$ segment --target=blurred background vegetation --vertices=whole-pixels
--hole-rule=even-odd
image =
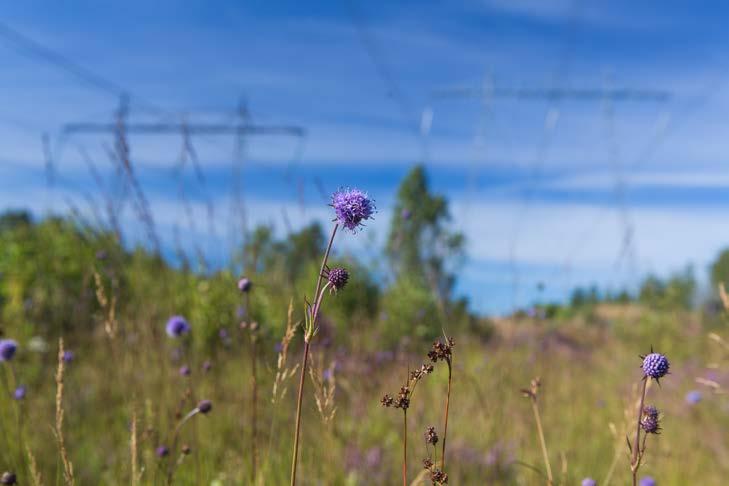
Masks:
[[[400,439],[399,416],[379,406],[380,396],[397,391],[408,371],[424,360],[431,341],[446,332],[456,337],[454,384],[448,473],[452,484],[542,484],[540,457],[528,404],[519,392],[534,376],[541,376],[543,417],[554,470],[560,471],[561,484],[577,484],[583,476],[604,477],[615,457],[614,484],[625,484],[628,474],[624,437],[638,379],[638,355],[653,347],[670,356],[673,374],[649,391],[649,399],[665,411],[664,434],[651,440],[646,470],[665,485],[720,484],[729,472],[728,403],[721,392],[728,384],[726,320],[717,294],[701,295],[692,268],[665,279],[647,277],[637,292],[604,292],[595,287],[575,289],[568,304],[538,303],[500,319],[471,314],[466,300],[453,297],[453,288],[463,256],[463,236],[450,230],[448,200],[430,190],[424,168],[416,167],[401,183],[382,260],[369,265],[354,255],[336,252],[332,264],[347,266],[352,276],[346,289],[327,300],[314,352],[317,373],[335,389],[335,420],[322,422],[309,396],[305,412],[302,484],[394,484],[398,476]],[[243,321],[259,323],[260,358],[259,485],[287,483],[293,391],[274,404],[270,394],[290,303],[294,322],[302,319],[303,301],[312,288],[329,229],[313,224],[281,238],[268,226],[256,227],[228,268],[206,268],[204,261],[184,255],[175,267],[145,247],[125,248],[114,232],[84,224],[72,216],[35,220],[24,211],[9,211],[0,217],[0,298],[2,335],[21,343],[17,359],[4,364],[0,467],[29,475],[28,445],[47,484],[60,482],[61,468],[52,432],[57,339],[62,336],[75,359],[68,364],[65,402],[67,445],[80,484],[121,484],[130,482],[130,422],[136,421],[142,484],[161,484],[165,466],[153,450],[168,439],[176,416],[203,398],[213,399],[214,409],[183,436],[194,451],[179,464],[178,484],[241,484],[250,469],[249,330],[238,325]],[[437,369],[414,401],[411,476],[415,478],[423,449],[418,439],[426,425],[438,425],[445,375]],[[178,342],[164,335],[164,323],[173,313],[185,316],[193,326],[190,336]],[[729,249],[717,256],[707,288],[729,283]],[[248,303],[235,286],[241,274],[254,282]],[[290,367],[299,360],[301,339],[297,333],[288,356]],[[21,383],[28,388],[25,400],[11,400],[13,387]],[[118,331],[111,339],[105,329],[112,309]],[[699,390],[701,402],[684,400],[691,390]],[[193,369],[189,378],[178,375],[182,364]]]

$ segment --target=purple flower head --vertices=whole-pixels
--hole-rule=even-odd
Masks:
[[[245,308],[242,306],[238,306],[236,309],[236,315],[239,319],[240,318],[244,317],[245,313]]]
[[[322,373],[322,376],[323,380],[328,381],[330,381],[333,377],[333,371],[331,368],[327,368],[329,369],[325,369]]]
[[[197,407],[198,411],[203,414],[206,414],[210,412],[212,408],[212,402],[208,399],[200,401]]]
[[[401,218],[404,220],[408,220],[411,218],[412,214],[410,210],[408,209],[403,209],[401,212]]]
[[[177,338],[185,334],[189,333],[191,329],[190,326],[184,317],[180,316],[171,316],[167,322],[166,327],[166,332],[169,336],[173,338]]]
[[[702,399],[702,395],[700,391],[696,390],[691,390],[693,391],[688,392],[686,396],[685,397],[685,401],[690,405],[695,405],[699,403]]]
[[[597,486],[597,481],[593,479],[588,477],[589,478],[584,478],[581,483],[581,486]]]
[[[219,337],[224,340],[228,338],[228,332],[226,328],[221,328],[219,331]]]
[[[161,445],[156,448],[155,453],[159,458],[163,458],[169,455],[169,451],[168,447],[164,445]]]
[[[274,350],[276,353],[280,353],[283,349],[283,343],[279,342],[276,342],[274,345]]]
[[[336,221],[343,226],[353,232],[366,220],[371,219],[375,209],[374,203],[366,193],[356,189],[340,189],[333,194],[331,200],[331,204],[335,211],[336,217]]]
[[[0,477],[0,484],[5,485],[13,485],[17,484],[17,478],[15,473],[11,472],[4,472]]]
[[[26,387],[22,385],[20,386],[19,386],[14,390],[13,397],[16,400],[23,400],[26,396]]]
[[[246,277],[242,277],[238,282],[238,287],[241,292],[246,293],[250,291],[252,287],[252,281]]]
[[[337,267],[330,269],[327,273],[327,278],[330,285],[333,291],[337,291],[343,289],[347,283],[349,278],[349,275],[346,269],[341,267]]]
[[[645,407],[644,407],[643,411],[644,415],[653,418],[658,418],[659,413],[658,409],[655,406],[649,405]]]
[[[647,433],[651,433],[656,434],[660,433],[659,412],[655,407],[649,406],[644,408],[643,412],[643,416],[640,423],[641,428]]]
[[[643,358],[642,368],[646,377],[652,378],[658,380],[666,375],[669,371],[670,364],[666,356],[659,353],[652,352]]]
[[[17,350],[18,346],[16,341],[9,339],[2,339],[0,342],[0,361],[7,361],[11,360],[14,356]]]
[[[202,367],[203,371],[207,373],[208,372],[210,371],[212,367],[212,363],[208,360],[207,360],[203,362]]]
[[[654,478],[650,476],[645,476],[639,480],[639,486],[656,486],[657,484]]]
[[[188,376],[191,374],[191,370],[189,366],[185,365],[183,365],[179,370],[179,374],[182,376]]]
[[[63,360],[65,363],[69,363],[73,361],[74,359],[74,354],[73,352],[69,350],[65,350],[63,356]]]

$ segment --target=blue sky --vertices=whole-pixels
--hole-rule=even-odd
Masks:
[[[701,277],[716,252],[729,243],[729,182],[726,114],[729,107],[726,7],[723,3],[627,2],[536,0],[466,0],[458,2],[266,2],[145,2],[17,2],[2,7],[1,22],[131,93],[131,121],[234,122],[239,99],[244,98],[254,123],[299,125],[308,131],[304,141],[286,137],[248,137],[244,147],[243,191],[248,223],[273,223],[281,232],[329,216],[322,194],[343,185],[364,187],[377,198],[380,213],[365,235],[343,237],[342,248],[376,259],[372,244],[383,241],[398,181],[415,162],[426,163],[434,190],[447,194],[452,204],[453,226],[467,234],[469,256],[457,288],[480,311],[501,313],[537,300],[536,282],[546,283],[543,299],[563,299],[573,286],[593,283],[614,289],[632,285],[649,271],[664,275],[692,263]],[[76,207],[90,216],[103,200],[80,151],[87,153],[108,187],[114,187],[113,172],[105,151],[110,137],[91,135],[60,137],[62,124],[74,121],[108,122],[118,102],[116,94],[85,83],[0,35],[0,207],[28,207],[40,215]],[[179,174],[180,136],[131,136],[132,156],[166,248],[172,248],[175,227],[185,248],[202,247],[213,261],[222,262],[233,242],[239,216],[232,209],[230,173],[236,146],[232,136],[206,136],[193,139],[207,182],[201,186],[189,165]],[[668,93],[667,100],[514,99],[492,95],[510,89],[608,90],[624,88]],[[52,188],[46,186],[41,136],[44,132],[51,136],[57,180]],[[129,206],[122,218],[130,238],[141,238],[141,230]],[[472,98],[448,98],[437,94],[452,88],[472,90]],[[204,221],[208,201],[216,210],[212,226]],[[194,224],[187,217],[180,191],[188,198]]]

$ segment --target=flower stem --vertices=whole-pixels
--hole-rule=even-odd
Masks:
[[[301,413],[305,380],[310,344],[311,335],[305,329],[305,342],[298,390],[293,452],[291,469],[290,486],[295,486],[297,467],[301,417]],[[324,272],[337,230],[339,225],[335,223],[324,255],[317,280],[314,298],[316,303],[313,309],[311,320],[312,329],[315,329],[317,319],[321,300],[322,283]]]
[[[403,486],[407,486],[407,435],[407,409],[403,409],[403,455],[402,474]]]
[[[448,428],[449,406],[451,392],[452,374],[452,367],[451,360],[448,360],[448,383],[446,399],[444,415],[444,428],[442,444],[441,464],[440,469],[445,472],[445,464],[446,442]]]
[[[535,418],[536,424],[544,461],[547,474],[548,484],[550,486],[554,484],[552,472],[550,463],[545,439],[538,408],[536,397],[532,397],[532,405],[533,411]]]
[[[631,463],[631,468],[633,484],[635,486],[637,485],[637,473],[640,466],[640,441],[641,421],[643,410],[647,386],[647,378],[644,378],[642,388],[636,428],[636,434],[633,447]]]

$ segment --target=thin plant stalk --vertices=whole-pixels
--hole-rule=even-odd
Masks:
[[[404,409],[403,418],[403,455],[402,474],[403,486],[407,486],[407,439],[408,435],[407,430],[407,409]]]
[[[258,391],[257,368],[257,341],[254,328],[250,327],[251,363],[251,458],[251,479],[253,484],[255,484],[257,473],[258,454],[257,443],[257,411]],[[245,293],[245,306],[246,320],[249,320],[250,312],[250,298],[249,293]],[[247,325],[252,326],[251,321]]]
[[[445,472],[446,437],[447,438],[448,425],[449,409],[449,405],[451,392],[452,376],[452,365],[451,360],[447,361],[448,367],[448,382],[447,391],[444,414],[444,430],[442,439],[441,470]]]
[[[535,419],[542,452],[546,470],[547,474],[548,486],[554,485],[552,472],[547,448],[537,403],[535,395],[532,399],[532,407]]]
[[[185,423],[200,412],[200,408],[196,407],[191,411],[184,417],[180,421],[176,426],[173,433],[170,450],[171,454],[175,452],[180,430]],[[167,484],[170,485],[172,484],[174,472],[177,465],[179,465],[179,462],[170,461],[170,465],[168,470],[167,479]]]
[[[306,372],[310,347],[310,341],[312,337],[310,330],[305,330],[305,340],[298,391],[293,452],[291,470],[290,486],[295,486],[296,482],[301,416],[302,403]],[[323,296],[322,282],[328,259],[339,224],[335,223],[323,258],[316,285],[314,297],[317,301],[312,311],[311,320],[312,331],[315,328],[319,309],[321,302],[321,293]]]
[[[640,466],[640,440],[641,422],[648,380],[644,377],[642,388],[636,428],[636,435],[634,441],[632,453],[631,466],[632,478],[633,486],[637,486],[637,473]]]

